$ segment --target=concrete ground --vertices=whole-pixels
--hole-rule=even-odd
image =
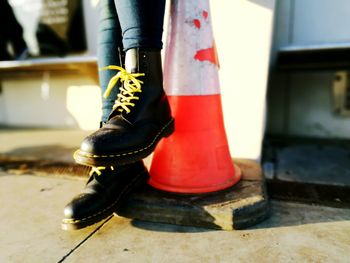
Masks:
[[[103,222],[82,230],[70,232],[61,231],[60,226],[64,205],[84,186],[84,181],[78,178],[61,178],[54,176],[16,175],[2,169],[0,173],[0,232],[2,236],[0,240],[0,262],[114,262],[263,262],[350,262],[350,209],[344,209],[293,203],[273,200],[270,219],[249,229],[236,231],[220,231],[145,222],[117,217],[112,217]],[[0,131],[0,150],[2,155],[17,156],[31,156],[31,158],[58,158],[68,161],[68,156],[53,154],[58,150],[73,148],[85,133],[65,132],[65,137],[58,131],[54,132],[44,131],[30,132],[14,131],[10,132]],[[47,156],[47,149],[52,149],[51,155]]]

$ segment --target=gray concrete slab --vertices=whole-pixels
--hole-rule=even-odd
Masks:
[[[331,140],[304,138],[272,138],[267,139],[264,149],[263,167],[266,178],[268,193],[271,198],[294,201],[298,201],[338,207],[350,207],[350,146],[349,141],[341,140]]]
[[[281,148],[277,150],[276,163],[276,178],[282,181],[307,183],[328,185],[341,186],[350,186],[350,150],[349,145],[331,145],[309,144],[299,144]]]
[[[272,216],[267,221],[248,230],[232,231],[215,231],[197,228],[151,223],[117,217],[114,218],[107,223],[92,237],[67,258],[65,262],[159,262],[251,262],[268,263],[275,262],[279,263],[294,262],[349,262],[350,256],[350,210],[305,205],[301,204],[277,202],[272,203]]]
[[[260,165],[254,161],[241,159],[235,161],[235,167],[241,171],[242,177],[238,183],[231,187],[222,191],[212,193],[184,195],[160,191],[150,186],[146,185],[133,194],[125,204],[119,209],[117,213],[122,216],[134,219],[163,223],[177,224],[186,226],[201,227],[226,230],[241,229],[249,227],[262,221],[268,217],[269,213],[269,204],[266,190],[264,177]]]
[[[82,231],[69,233],[65,232],[60,229],[60,223],[63,213],[63,208],[70,198],[80,190],[84,183],[83,181],[21,175],[21,176],[2,174],[0,176],[0,231],[1,235],[0,242],[0,262],[5,263],[10,262],[12,263],[17,262],[21,263],[28,262],[57,262],[66,255],[95,230],[98,226],[98,224]]]

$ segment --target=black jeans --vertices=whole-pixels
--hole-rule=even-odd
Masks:
[[[120,66],[118,49],[125,51],[132,48],[139,48],[162,49],[162,40],[163,24],[165,5],[165,0],[101,0],[99,4],[99,13],[100,11],[98,38],[98,66],[101,68],[110,65],[116,65]],[[102,98],[102,121],[107,121],[109,115],[111,111],[118,92],[118,89],[113,89],[111,95],[106,99]],[[99,72],[101,90],[103,94],[110,79],[117,72],[110,70],[104,70]]]

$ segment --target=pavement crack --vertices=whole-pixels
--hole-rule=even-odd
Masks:
[[[62,257],[57,263],[61,263],[63,262],[73,253],[82,245],[96,233],[110,220],[112,219],[114,215],[111,215],[98,227],[93,231],[85,238],[72,249],[71,249],[69,253]]]

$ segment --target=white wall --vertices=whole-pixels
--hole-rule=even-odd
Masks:
[[[261,146],[264,133],[265,123],[265,101],[272,32],[274,9],[275,0],[257,0],[253,1],[239,0],[228,0],[224,1],[210,1],[213,14],[213,28],[218,51],[219,59],[221,68],[219,72],[220,77],[225,124],[231,152],[232,156],[256,159],[260,159]]]

